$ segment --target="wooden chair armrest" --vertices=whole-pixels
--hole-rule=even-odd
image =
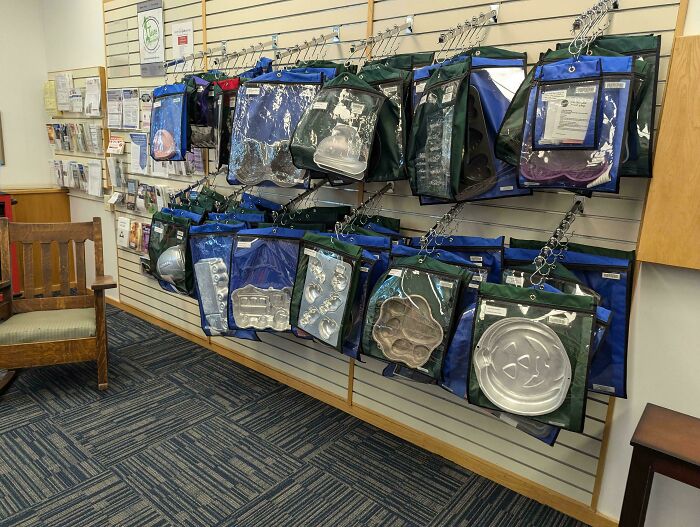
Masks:
[[[5,289],[10,287],[11,285],[11,284],[10,280],[2,280],[4,281],[0,281],[0,292]]]
[[[104,276],[100,276],[96,277],[95,282],[89,287],[94,291],[103,291],[101,290],[116,288],[117,284],[111,276],[106,275]]]

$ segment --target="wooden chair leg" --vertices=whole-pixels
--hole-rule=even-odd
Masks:
[[[97,346],[96,355],[98,374],[98,390],[108,390],[108,354],[106,328],[105,306],[104,291],[99,291],[95,293],[96,301],[96,328]]]

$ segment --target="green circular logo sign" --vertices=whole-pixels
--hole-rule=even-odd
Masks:
[[[145,48],[149,51],[153,51],[158,48],[160,37],[160,27],[156,18],[152,16],[148,16],[143,19],[143,41]]]

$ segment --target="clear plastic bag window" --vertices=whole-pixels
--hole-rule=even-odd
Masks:
[[[352,279],[353,265],[337,254],[325,249],[313,249],[306,247],[303,252],[308,258],[307,268],[299,312],[298,327],[333,347],[337,347],[343,324]]]
[[[185,149],[183,143],[183,116],[185,95],[180,93],[155,98],[152,109],[150,139],[150,149],[152,158],[157,161],[172,160],[183,160],[182,153]]]
[[[307,182],[304,170],[294,166],[289,149],[290,139],[305,110],[311,104],[319,89],[318,85],[275,83],[260,83],[258,84],[246,84],[239,90],[232,127],[229,166],[229,182],[247,185],[256,185],[266,181],[282,187],[302,186]]]
[[[563,82],[540,85],[537,97],[536,115],[534,123],[535,129],[533,136],[534,145],[535,149],[552,148],[580,148],[593,149],[597,148],[598,117],[600,86],[599,80],[576,82]]]
[[[437,85],[425,92],[422,97],[419,104],[423,107],[421,111],[426,123],[424,137],[419,137],[416,146],[416,186],[418,194],[446,199],[452,199],[451,177],[452,143],[452,133],[455,115],[455,101],[462,78]]]
[[[321,91],[309,110],[304,116],[293,138],[293,145],[313,152],[313,162],[319,169],[357,180],[362,180],[367,169],[371,148],[373,143],[379,110],[384,99],[380,95],[358,89],[334,88]]]

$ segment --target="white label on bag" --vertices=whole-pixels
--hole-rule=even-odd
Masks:
[[[388,274],[390,275],[388,276],[402,277],[403,275],[403,270],[401,269],[391,269]]]
[[[240,249],[247,248],[251,248],[255,240],[251,240],[249,241],[239,241],[237,244],[237,248],[242,248]]]
[[[565,317],[549,316],[547,321],[551,324],[560,325],[569,325],[569,320]]]
[[[305,248],[304,250],[304,254],[309,256],[316,257],[317,255],[317,251],[314,250],[309,248]]]
[[[365,266],[364,266],[360,268],[360,271],[364,273],[369,272],[369,267]]]
[[[451,289],[454,285],[453,283],[448,281],[441,280],[437,283],[442,287]]]
[[[620,280],[621,276],[619,273],[615,273],[603,272],[602,275],[603,278],[616,280]]]
[[[483,277],[479,274],[474,274],[472,278],[472,281],[478,282],[482,282],[483,281]]]
[[[180,103],[181,99],[181,97],[175,97],[177,98],[173,98],[173,103]]]
[[[162,234],[163,232],[163,227],[159,226],[154,226],[153,228],[154,232],[158,234]]]
[[[510,275],[506,277],[506,284],[514,285],[518,287],[523,287],[524,281],[524,277],[520,276]]]
[[[179,240],[183,240],[184,238],[184,231],[182,231],[178,230],[176,234],[176,238]]]
[[[481,256],[470,256],[469,258],[471,262],[483,262],[483,257]]]
[[[577,94],[592,94],[596,93],[597,89],[597,86],[578,86],[580,87],[576,87],[575,92]]]
[[[567,94],[567,89],[561,90],[550,90],[542,93],[542,100],[546,102],[556,100],[562,100],[566,98]]]
[[[328,105],[328,101],[317,101],[312,104],[312,109],[319,110],[326,110]]]
[[[503,317],[507,316],[507,308],[490,305],[484,305],[483,314],[496,316]]]
[[[442,100],[442,104],[445,104],[451,102],[453,98],[453,94],[450,90],[450,92],[445,92],[443,95]]]
[[[153,105],[153,108],[157,108],[161,107],[162,102],[161,100],[157,100]]]
[[[426,81],[422,81],[424,82],[420,82],[415,85],[415,91],[416,93],[420,93],[424,92]]]
[[[387,96],[394,94],[396,94],[398,90],[398,86],[381,86],[381,89],[383,93]]]
[[[614,82],[610,81],[612,82],[605,82],[604,88],[609,89],[622,89],[626,87],[626,83],[617,81],[618,82]]]
[[[470,282],[468,285],[468,287],[476,289],[479,289],[480,285],[477,283]]]
[[[581,144],[585,139],[589,129],[589,122],[593,108],[594,98],[586,97],[570,97],[564,100],[555,102],[548,106],[544,131],[542,135],[542,141],[549,143],[562,144]]]
[[[363,112],[365,108],[365,105],[360,103],[351,103],[351,113],[358,114]]]
[[[615,393],[615,388],[613,387],[602,385],[596,384],[592,384],[592,388],[597,391],[600,391],[613,394]]]
[[[252,96],[254,95],[258,95],[262,92],[261,91],[260,87],[249,87],[247,88],[246,89],[246,95]]]
[[[515,190],[513,186],[503,186],[498,189],[502,192],[503,192]]]

